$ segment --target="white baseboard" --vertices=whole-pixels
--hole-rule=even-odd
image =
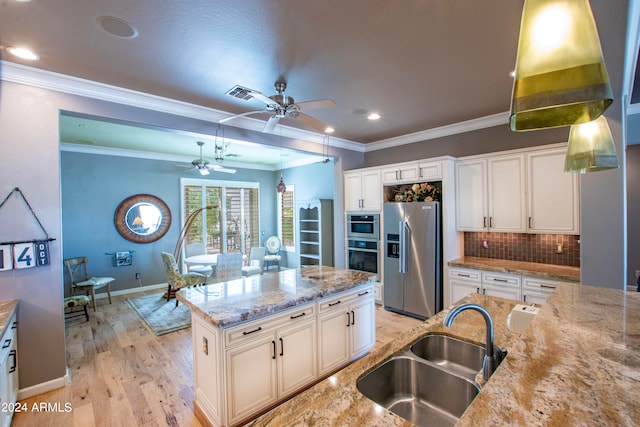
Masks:
[[[65,387],[69,383],[70,379],[68,372],[65,376],[48,381],[25,388],[19,389],[17,399],[22,400],[38,395],[54,390]]]
[[[124,289],[123,290],[111,291],[111,295],[114,296],[121,295],[125,295],[145,291],[149,291],[157,289],[163,289],[168,287],[168,283],[159,283],[161,284],[148,285],[140,287]],[[109,296],[105,293],[99,293],[95,295],[97,299],[107,298]]]

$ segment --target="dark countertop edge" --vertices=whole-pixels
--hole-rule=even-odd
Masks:
[[[225,329],[281,312],[302,305],[309,303],[359,287],[369,284],[373,287],[374,281],[370,276],[361,280],[321,290],[314,294],[286,300],[276,304],[265,306],[253,311],[231,316],[227,319],[217,320],[211,317],[210,313],[204,310],[184,297],[179,290],[176,294],[176,298],[190,308],[192,312],[200,314],[204,318],[217,327]]]
[[[486,259],[475,257],[461,257],[447,262],[449,266],[506,273],[517,274],[521,274],[525,276],[543,279],[552,279],[561,280],[574,283],[580,283],[580,271],[579,267],[562,266],[550,264],[533,263],[521,261],[516,261],[487,258]],[[498,262],[532,264],[532,270],[525,267],[509,267],[493,265]],[[576,269],[576,274],[553,271],[555,269]],[[542,269],[549,271],[539,271]]]

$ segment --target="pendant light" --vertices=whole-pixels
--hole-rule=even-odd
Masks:
[[[286,192],[286,186],[283,179],[282,173],[283,167],[283,163],[282,159],[283,155],[282,148],[282,139],[281,124],[280,127],[280,158],[281,162],[280,175],[280,180],[278,184],[276,186],[276,190],[278,193],[282,193]]]
[[[607,72],[594,19],[588,0],[525,0],[521,23],[511,107],[510,126],[513,131],[522,131],[570,125],[592,121],[601,115],[613,100]]]
[[[615,169],[620,167],[611,132],[605,116],[601,116],[593,121],[581,124],[571,126],[569,135],[569,139],[565,161],[565,172],[585,173],[609,169]]]

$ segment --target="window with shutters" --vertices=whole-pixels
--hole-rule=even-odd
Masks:
[[[183,207],[182,214],[183,225],[191,214],[199,209],[206,208],[194,217],[185,239],[185,245],[192,242],[202,242],[206,245],[207,253],[240,252],[247,254],[252,246],[259,246],[259,184],[252,182],[233,182],[190,179],[181,179]]]
[[[295,191],[293,185],[287,185],[285,193],[278,193],[277,195],[279,199],[278,208],[279,206],[278,213],[279,219],[278,223],[279,237],[282,243],[283,249],[291,251],[295,251]]]

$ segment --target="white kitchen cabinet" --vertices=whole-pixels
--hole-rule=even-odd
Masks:
[[[564,172],[564,165],[566,148],[554,148],[527,153],[528,189],[528,229],[530,233],[571,234],[576,235],[580,234],[579,225],[579,183],[577,174]]]
[[[454,303],[471,293],[481,293],[487,295],[516,300],[521,301],[521,279],[520,275],[509,274],[490,272],[472,269],[458,268],[450,268],[449,273],[450,301]]]
[[[488,161],[488,177],[487,181],[488,195],[488,215],[487,224],[490,231],[500,232],[521,233],[526,232],[526,186],[525,159],[524,155],[492,156]]]
[[[417,164],[410,164],[406,165],[401,165],[389,168],[382,169],[382,183],[387,184],[415,182],[419,179],[419,170]]]
[[[465,160],[456,162],[455,169],[456,207],[456,219],[457,229],[460,231],[482,232],[487,230],[487,213],[488,209],[486,189],[487,175],[487,162],[483,159],[476,159],[472,160]]]
[[[375,309],[373,284],[369,283],[357,288],[280,312],[226,328],[217,327],[199,314],[192,313],[195,386],[194,402],[197,408],[213,425],[233,426],[238,425],[319,380],[328,371],[320,372],[321,361],[328,363],[330,371],[335,371],[361,356],[375,344]]]
[[[482,272],[482,293],[486,295],[521,301],[521,275],[490,272]]]
[[[13,407],[17,401],[18,387],[17,343],[17,328],[16,313],[14,309],[7,322],[6,327],[0,340],[0,404],[3,408],[0,412],[0,427],[7,427],[11,424],[13,413]]]
[[[432,162],[423,162],[418,164],[418,177],[419,181],[433,181],[442,180],[442,163],[439,161],[434,161]]]
[[[371,170],[355,172],[344,172],[345,198],[345,203],[346,211],[369,211],[378,212],[381,210],[382,190],[380,179],[380,172],[377,170]]]
[[[456,165],[456,213],[457,227],[460,231],[526,232],[526,190],[525,157],[521,154],[459,161]]]
[[[481,272],[477,270],[458,268],[449,268],[450,303],[455,303],[469,294],[474,293],[480,293],[482,285],[481,284]]]
[[[533,303],[541,305],[545,303],[547,299],[555,289],[559,283],[571,283],[558,280],[546,279],[542,279],[531,277],[523,276],[523,301],[526,303]]]
[[[319,303],[318,329],[319,355],[318,359],[320,375],[327,374],[342,366],[347,362],[362,355],[375,345],[375,308],[373,287],[356,291],[350,291],[327,299]]]

